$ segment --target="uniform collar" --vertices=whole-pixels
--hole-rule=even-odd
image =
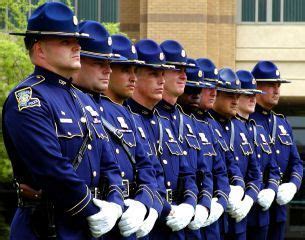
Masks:
[[[258,104],[256,104],[255,111],[256,112],[262,113],[264,115],[269,115],[271,112],[271,110],[268,110],[264,108]]]
[[[92,97],[95,101],[95,102],[99,103],[101,98],[101,94],[99,93],[94,92],[90,90],[89,90],[77,85],[74,85],[76,88]]]
[[[248,119],[247,119],[243,117],[237,113],[236,117],[235,115],[236,118],[241,120],[245,122],[248,122],[250,118]]]
[[[174,113],[176,109],[176,105],[173,105],[169,103],[163,99],[157,104],[157,108],[160,109],[161,109],[167,112]]]
[[[34,75],[43,77],[46,82],[50,83],[59,87],[68,88],[68,89],[71,87],[72,83],[72,78],[68,79],[58,74],[44,68],[39,66],[35,66],[34,73],[33,73]]]
[[[229,122],[229,119],[226,118],[218,113],[212,109],[210,110],[209,111],[209,112],[214,119],[222,124],[227,124],[225,123]]]
[[[151,110],[145,107],[134,100],[135,99],[130,98],[126,101],[127,105],[129,105],[131,110],[132,110],[132,112],[139,114],[146,117],[150,117],[153,116],[154,110]]]
[[[193,113],[195,117],[202,120],[207,117],[208,114],[207,111],[205,111],[199,108],[198,108],[194,111],[193,112]]]

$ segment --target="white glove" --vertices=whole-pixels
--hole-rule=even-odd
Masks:
[[[244,195],[244,189],[240,186],[238,186],[230,185],[230,192],[228,202],[227,208],[227,212],[231,213],[237,207],[241,201]]]
[[[110,231],[114,226],[118,218],[121,216],[122,212],[122,207],[117,204],[108,202],[93,198],[93,202],[96,206],[100,208],[99,212],[91,216],[87,217],[89,228],[93,237],[97,238],[106,233]]]
[[[128,209],[123,213],[120,221],[118,224],[120,231],[121,235],[125,237],[127,237],[136,232],[140,227],[142,225],[147,211],[145,205],[138,201],[132,200],[133,199],[128,199],[124,201],[125,206],[128,206]]]
[[[250,196],[246,195],[245,195],[243,200],[241,201],[237,207],[233,212],[231,215],[234,219],[235,218],[237,223],[239,222],[246,217],[250,210],[254,202],[252,198]]]
[[[195,209],[195,215],[193,221],[192,221],[188,224],[188,228],[192,230],[196,230],[201,228],[205,222],[208,217],[209,213],[207,208],[203,206],[198,204]]]
[[[220,217],[223,214],[224,210],[223,206],[217,202],[218,200],[218,198],[212,198],[211,205],[210,214],[208,218],[204,224],[203,227],[205,227],[210,225],[217,221]]]
[[[136,233],[137,238],[140,238],[146,236],[152,229],[158,217],[158,214],[156,210],[152,208],[150,208],[149,214],[147,218],[145,219],[143,223],[139,229]]]
[[[166,223],[172,230],[173,231],[178,231],[184,228],[189,224],[191,220],[194,215],[194,207],[189,204],[183,203],[177,206],[173,205],[172,206],[172,214],[166,217],[167,222]]]
[[[279,205],[284,205],[288,203],[292,200],[294,196],[297,191],[297,189],[296,184],[288,182],[290,183],[285,183],[281,184],[278,188],[278,191],[276,201]]]
[[[261,206],[263,211],[265,211],[269,209],[275,197],[275,191],[267,188],[260,191],[258,195],[258,199],[257,201],[260,206]]]

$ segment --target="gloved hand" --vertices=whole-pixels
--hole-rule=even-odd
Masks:
[[[258,199],[257,201],[260,206],[262,206],[262,210],[265,211],[269,209],[275,197],[275,191],[267,188],[260,191],[258,195]]]
[[[235,218],[237,223],[239,222],[246,217],[250,210],[253,205],[254,201],[253,200],[250,196],[246,195],[245,195],[243,200],[241,201],[237,207],[233,212],[231,215],[234,219]]]
[[[121,235],[125,237],[127,237],[136,232],[140,227],[142,225],[147,211],[145,205],[138,201],[132,200],[133,199],[128,199],[124,201],[125,206],[128,206],[128,209],[123,213],[120,221],[118,224],[120,231]]]
[[[118,218],[121,216],[122,212],[122,207],[117,204],[108,202],[93,198],[93,202],[96,206],[100,208],[99,212],[91,216],[87,217],[87,219],[90,231],[93,237],[97,238],[106,233],[110,231],[114,226]]]
[[[292,200],[294,196],[297,191],[297,186],[293,183],[288,182],[290,183],[285,183],[281,184],[278,188],[278,191],[276,201],[279,205],[284,205],[288,203]]]
[[[192,221],[188,224],[188,228],[192,230],[196,230],[201,228],[208,217],[209,213],[208,209],[207,208],[203,206],[198,204],[195,209],[195,215],[193,221]]]
[[[229,196],[227,208],[227,212],[231,213],[239,204],[244,195],[244,189],[240,186],[238,186],[230,185],[230,191],[231,189]]]
[[[136,233],[137,238],[143,237],[147,235],[152,229],[158,217],[158,214],[156,210],[152,208],[150,208],[149,214],[147,218],[145,219],[143,223],[139,229]]]
[[[224,210],[223,206],[217,202],[218,200],[218,198],[212,198],[211,205],[210,214],[208,218],[202,227],[205,227],[210,225],[217,221],[220,217],[223,214]]]
[[[172,206],[172,214],[166,217],[167,222],[166,223],[172,230],[173,231],[178,231],[184,228],[189,224],[191,220],[194,215],[194,207],[189,204],[183,203],[177,206],[173,205]]]

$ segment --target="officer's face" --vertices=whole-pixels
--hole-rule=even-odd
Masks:
[[[137,79],[136,86],[134,94],[138,96],[136,97],[139,98],[144,105],[144,102],[146,107],[153,106],[162,99],[162,96],[164,88],[164,70],[157,69],[146,67],[140,67],[137,71]]]
[[[275,82],[258,82],[258,89],[259,89],[266,93],[265,94],[261,94],[257,96],[257,102],[264,107],[268,109],[271,109],[278,104],[280,96],[280,85],[282,84]]]
[[[61,75],[65,76],[67,72],[71,72],[71,71],[80,69],[81,65],[80,64],[80,46],[77,39],[73,38],[66,38],[46,37],[46,38],[39,40],[37,44],[33,47],[37,50],[35,50],[38,55],[39,59],[43,61],[45,65],[43,66],[48,68],[48,69],[57,73]]]
[[[256,100],[256,96],[255,94],[251,95],[243,95],[245,94],[241,95],[239,100],[238,107],[239,110],[238,111],[244,114],[248,114],[246,115],[253,113],[255,110]]]
[[[191,87],[186,86],[184,93],[180,96],[178,97],[178,101],[177,101],[182,107],[187,108],[192,108],[190,109],[198,108],[199,106],[201,94],[201,88]]]
[[[219,91],[215,102],[213,108],[215,111],[228,118],[230,118],[236,115],[237,114],[239,98],[240,98],[240,94],[236,94],[232,93]]]
[[[164,90],[165,94],[169,95],[170,96],[177,97],[183,94],[187,78],[186,76],[185,69],[184,67],[180,67],[182,68],[178,71],[170,70],[165,70],[164,77],[165,81]]]
[[[207,110],[212,108],[214,104],[216,99],[217,91],[216,89],[203,88],[202,91],[200,103],[200,108],[204,110]]]
[[[82,57],[81,60],[81,69],[79,73],[78,78],[77,84],[87,89],[98,93],[102,93],[103,92],[107,89],[111,72],[110,63],[108,60],[103,60],[84,57]]]
[[[135,88],[135,84],[137,79],[136,76],[136,67],[132,65],[116,64],[111,64],[111,66],[112,72],[110,76],[110,80],[107,92],[107,95],[115,95],[116,98],[119,98],[124,100],[132,96]]]

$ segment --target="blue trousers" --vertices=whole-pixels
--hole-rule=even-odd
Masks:
[[[269,226],[268,236],[268,240],[284,240],[285,236],[285,222],[274,222],[276,223],[271,223]]]
[[[247,230],[247,240],[265,240],[267,239],[268,231],[268,225],[264,226],[258,227],[260,226],[250,227],[248,225]]]
[[[225,235],[224,239],[227,240],[245,240],[247,239],[246,232],[241,232],[243,233],[237,233],[225,234]]]

